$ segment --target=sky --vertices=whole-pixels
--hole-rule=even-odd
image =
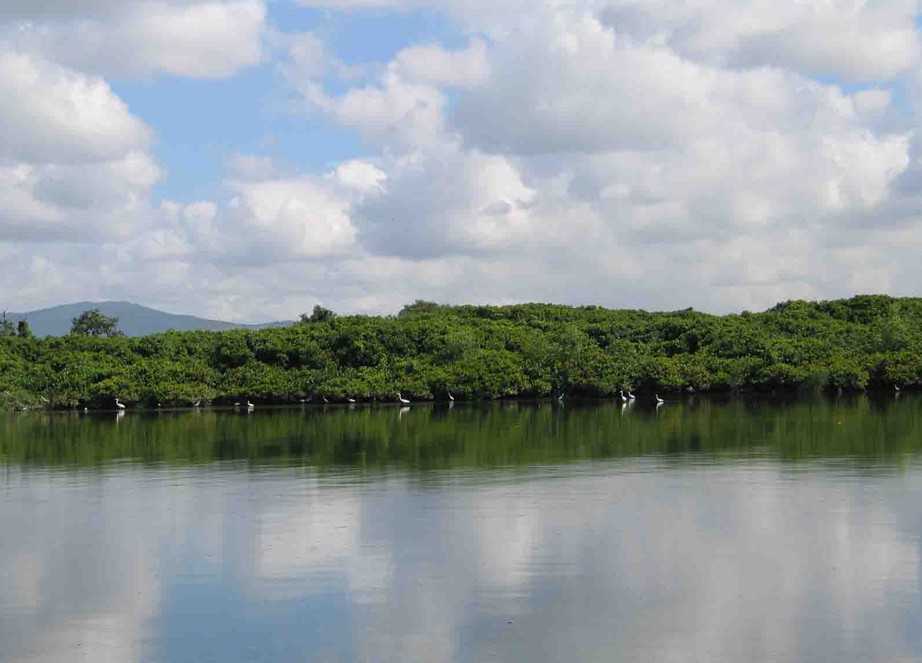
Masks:
[[[922,276],[922,173],[918,130],[922,109],[918,0],[4,0],[0,5],[0,262],[0,308],[20,311],[79,300],[123,299],[171,311],[239,321],[289,320],[319,304],[342,313],[393,313],[417,298],[449,303],[548,302],[668,310],[690,307],[716,313],[763,309],[788,298],[825,299],[864,293],[918,295]]]

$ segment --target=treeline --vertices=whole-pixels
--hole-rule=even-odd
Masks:
[[[394,317],[340,316],[319,307],[290,328],[217,332],[173,332],[138,338],[79,334],[41,339],[17,334],[0,334],[0,397],[9,406],[108,407],[116,397],[133,405],[188,405],[198,400],[220,404],[250,399],[258,403],[296,403],[304,399],[394,401],[398,392],[414,400],[445,399],[449,391],[457,398],[542,397],[563,392],[572,396],[607,397],[624,388],[638,392],[843,390],[890,389],[914,385],[922,379],[922,299],[875,296],[821,302],[788,301],[763,312],[716,316],[688,310],[667,313],[537,304],[506,306],[443,306],[423,301],[408,306]]]

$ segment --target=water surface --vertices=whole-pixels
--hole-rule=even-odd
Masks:
[[[522,404],[263,410],[74,415],[35,413],[0,415],[0,661],[483,661],[886,660],[922,658],[922,613],[919,564],[922,527],[922,401],[906,393],[900,398],[781,401],[698,399],[652,406]]]

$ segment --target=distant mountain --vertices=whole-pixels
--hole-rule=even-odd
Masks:
[[[15,324],[21,319],[26,319],[35,336],[59,336],[68,334],[71,327],[72,319],[87,310],[98,308],[107,316],[118,318],[118,327],[126,336],[140,336],[164,332],[168,330],[185,331],[198,330],[219,331],[233,329],[256,329],[294,324],[290,321],[285,321],[254,325],[245,325],[184,315],[172,314],[125,301],[108,301],[104,302],[80,302],[22,313],[7,313],[6,317]]]

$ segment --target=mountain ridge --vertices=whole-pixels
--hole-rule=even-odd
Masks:
[[[170,330],[181,331],[223,331],[233,329],[257,329],[290,325],[294,321],[279,321],[256,324],[243,324],[205,318],[191,315],[171,313],[127,301],[113,301],[84,301],[58,305],[26,312],[6,312],[6,319],[16,325],[22,318],[27,321],[34,335],[41,337],[67,335],[70,331],[72,319],[87,310],[98,308],[104,315],[119,318],[118,327],[127,336],[141,336],[160,333]]]

